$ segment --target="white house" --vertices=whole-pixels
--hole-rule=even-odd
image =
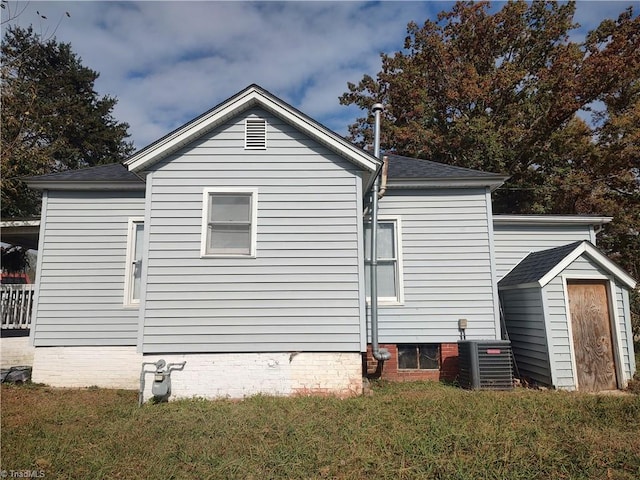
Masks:
[[[127,162],[31,178],[28,185],[43,191],[37,282],[31,340],[35,348],[32,380],[56,386],[138,387],[142,362],[186,362],[183,369],[172,374],[172,392],[175,397],[241,397],[254,394],[359,394],[363,387],[363,374],[401,379],[455,377],[459,320],[465,318],[467,339],[501,339],[499,280],[531,252],[584,240],[595,243],[595,232],[608,218],[492,216],[491,194],[507,177],[428,161],[388,155],[383,195],[379,201],[378,250],[378,326],[372,333],[368,301],[370,251],[369,192],[384,162],[353,145],[257,85],[253,85],[133,155]],[[624,387],[634,371],[627,291],[635,285],[627,275],[616,292],[622,305],[611,318],[618,388]],[[373,359],[369,345],[374,332],[391,357],[383,361]],[[597,282],[610,282],[611,264],[601,265]],[[561,388],[581,388],[575,385],[556,384]]]

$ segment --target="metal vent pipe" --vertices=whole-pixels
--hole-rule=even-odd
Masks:
[[[371,244],[370,253],[371,257],[370,266],[370,301],[371,323],[371,334],[372,354],[375,359],[381,361],[388,360],[392,357],[386,349],[380,349],[378,341],[378,285],[377,266],[378,262],[377,245],[378,204],[380,185],[380,175],[378,174],[373,184],[371,196]],[[380,159],[380,119],[383,108],[383,104],[375,103],[372,108],[375,117],[374,130],[374,156]]]

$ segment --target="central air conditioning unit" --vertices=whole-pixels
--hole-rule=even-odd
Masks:
[[[513,373],[512,354],[510,341],[498,340],[462,340],[458,342],[459,364],[459,383],[463,388],[472,389],[501,390],[508,390],[513,388]]]

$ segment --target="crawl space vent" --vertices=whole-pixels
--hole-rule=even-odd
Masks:
[[[492,390],[508,390],[513,388],[512,357],[510,342],[501,340],[466,340],[458,342],[459,362],[459,382],[462,388]]]
[[[250,118],[246,119],[245,128],[245,149],[266,149],[266,120],[258,118]]]

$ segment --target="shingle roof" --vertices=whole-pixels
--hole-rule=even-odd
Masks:
[[[481,178],[495,177],[501,174],[485,172],[441,163],[433,161],[390,154],[385,155],[389,160],[389,166],[388,175],[390,179],[405,178]]]
[[[499,287],[527,284],[536,282],[543,278],[549,272],[560,262],[584,242],[578,241],[566,245],[546,250],[531,253],[526,257],[504,277],[498,283]]]
[[[441,163],[428,160],[412,158],[398,155],[388,154],[389,163],[388,178],[393,179],[472,179],[485,180],[494,179],[501,175]],[[72,170],[27,178],[28,183],[55,182],[143,182],[135,174],[131,172],[123,164],[115,163],[76,170]]]
[[[128,170],[125,166],[120,163],[109,164],[81,169],[30,177],[24,179],[29,183],[35,183],[50,182],[54,183],[63,182],[109,182],[113,183],[118,182],[135,182],[144,183],[140,178]]]

